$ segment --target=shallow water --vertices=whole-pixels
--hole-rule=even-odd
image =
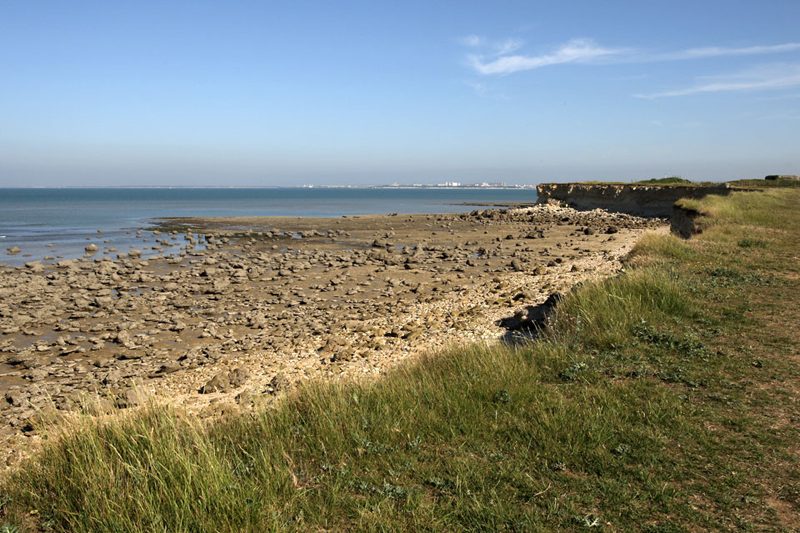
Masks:
[[[96,257],[111,256],[137,247],[147,255],[175,253],[186,243],[176,238],[174,246],[163,246],[156,241],[167,236],[155,236],[150,231],[136,232],[162,217],[298,216],[321,217],[368,214],[405,213],[438,213],[466,211],[484,203],[534,202],[537,194],[531,189],[362,189],[350,188],[103,188],[34,189],[0,189],[0,264],[19,265],[32,260],[52,261],[83,256],[86,245],[93,243],[100,247]],[[7,249],[16,246],[22,251],[16,255],[8,254]],[[152,246],[162,246],[162,250],[152,250]]]

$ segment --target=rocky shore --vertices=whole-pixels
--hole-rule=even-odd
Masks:
[[[133,407],[153,397],[183,405],[199,415],[210,417],[268,403],[302,379],[373,376],[414,355],[460,343],[500,340],[505,331],[497,322],[583,280],[613,274],[639,234],[646,229],[667,228],[664,221],[594,210],[581,212],[548,204],[529,208],[479,211],[460,215],[400,215],[305,219],[294,218],[164,219],[158,237],[168,245],[182,244],[182,251],[173,257],[143,258],[135,251],[112,259],[93,259],[97,246],[82,259],[62,261],[54,265],[32,262],[21,268],[0,267],[0,451],[2,463],[12,464],[42,436],[42,418],[51,413],[102,412]]]

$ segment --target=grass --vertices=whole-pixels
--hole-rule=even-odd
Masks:
[[[206,427],[181,411],[155,405],[106,420],[83,418],[6,478],[0,492],[0,531],[70,531],[459,530],[535,531],[592,529],[674,531],[793,528],[800,520],[799,334],[795,327],[800,297],[800,263],[798,259],[800,190],[778,190],[707,198],[694,205],[707,216],[704,233],[690,242],[654,234],[642,239],[630,257],[625,275],[576,288],[562,303],[543,339],[524,347],[459,346],[402,367],[374,382],[341,384],[309,383],[272,409],[227,418]]]
[[[571,183],[574,185],[612,185],[635,186],[641,185],[652,186],[661,186],[665,187],[676,186],[704,187],[709,186],[718,186],[722,184],[718,182],[696,182],[677,176],[660,178],[652,178],[629,182],[610,180],[589,180]]]
[[[786,217],[782,210],[786,194],[785,189],[768,189],[759,194],[735,193],[729,197],[715,196],[710,196],[700,199],[683,199],[678,202],[681,206],[690,208],[707,215],[713,220],[723,220],[727,223],[718,229],[717,234],[720,230],[730,232],[742,231],[742,229],[760,231],[761,229],[770,230],[779,229],[787,222]]]
[[[749,189],[762,189],[785,188],[800,188],[800,181],[789,179],[768,180],[762,179],[742,179],[729,182],[729,185],[734,188]]]
[[[661,262],[677,261],[695,259],[697,254],[694,248],[685,240],[675,236],[662,234],[653,232],[654,233],[648,233],[639,238],[627,260],[631,265],[640,266]]]
[[[672,176],[670,177],[658,178],[654,178],[642,180],[635,182],[635,184],[658,185],[693,185],[694,182],[684,178],[677,176]]]

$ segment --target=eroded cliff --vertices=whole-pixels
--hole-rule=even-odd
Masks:
[[[679,198],[698,198],[711,194],[728,195],[731,189],[725,184],[703,185],[683,185],[663,186],[620,184],[549,183],[537,185],[538,200],[541,204],[556,201],[579,210],[589,210],[598,208],[640,216],[653,217],[671,217],[673,213],[673,205]]]

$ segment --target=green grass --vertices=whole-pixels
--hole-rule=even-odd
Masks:
[[[634,265],[645,265],[657,262],[689,260],[697,258],[697,253],[693,247],[685,240],[672,235],[666,235],[653,232],[654,233],[647,233],[639,238],[627,260]]]
[[[800,181],[789,179],[768,180],[762,179],[742,179],[728,182],[731,187],[733,188],[749,190],[757,190],[781,188],[800,188]]]
[[[660,185],[693,185],[694,182],[684,178],[677,176],[672,176],[670,177],[658,178],[654,178],[642,180],[635,182],[635,184]]]
[[[574,185],[614,185],[635,186],[639,185],[671,187],[672,186],[694,186],[698,187],[715,186],[722,185],[718,182],[696,182],[677,176],[660,178],[652,178],[629,182],[610,180],[589,180],[571,183]]]
[[[305,385],[274,408],[225,419],[206,426],[176,409],[156,406],[102,420],[83,417],[4,480],[0,494],[0,529],[71,531],[237,531],[292,530],[437,531],[472,530],[541,531],[594,529],[659,531],[759,529],[788,530],[800,521],[798,362],[800,336],[795,325],[800,297],[800,263],[798,259],[800,191],[784,190],[706,198],[693,205],[707,216],[704,233],[692,242],[655,234],[642,239],[629,259],[625,275],[577,288],[565,298],[543,339],[524,347],[454,347],[367,383]]]

